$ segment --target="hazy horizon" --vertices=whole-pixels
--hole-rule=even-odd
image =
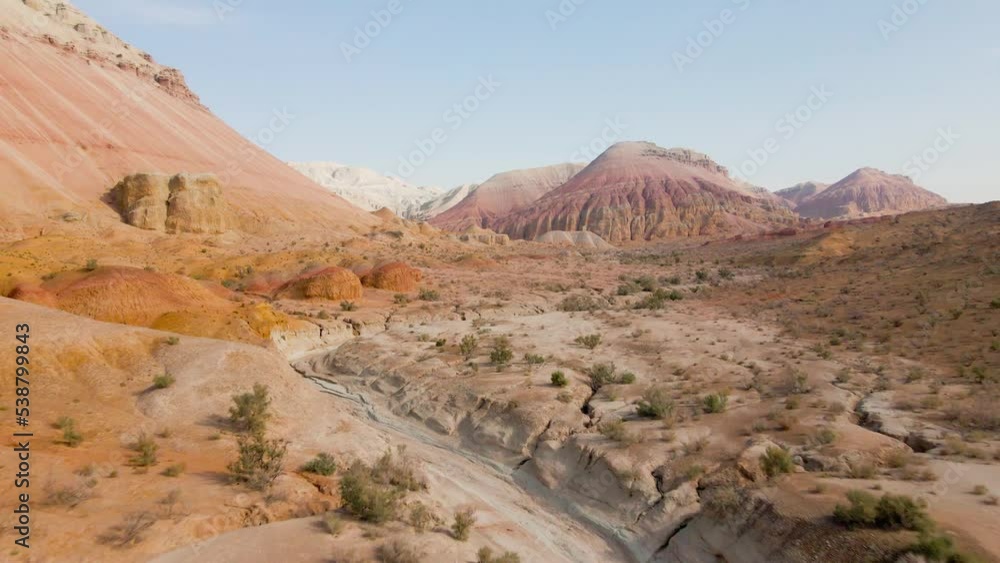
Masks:
[[[982,0],[946,3],[929,0],[848,0],[832,5],[777,5],[756,0],[685,1],[668,5],[647,0],[608,4],[578,0],[468,4],[447,1],[425,6],[404,0],[363,1],[345,5],[296,0],[276,6],[238,0],[77,0],[75,4],[122,38],[182,72],[203,103],[233,127],[284,161],[331,161],[398,175],[413,184],[448,187],[478,182],[505,170],[592,159],[611,141],[644,140],[666,147],[682,146],[705,153],[751,183],[776,191],[804,181],[834,182],[865,166],[917,177],[917,183],[958,203],[997,199],[993,166],[1000,109],[991,101],[1000,84],[1000,43],[994,30],[1000,5]],[[293,116],[286,130],[261,136],[274,112]],[[913,160],[923,154],[936,162],[925,166]]]

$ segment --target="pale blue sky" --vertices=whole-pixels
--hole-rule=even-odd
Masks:
[[[704,152],[736,171],[755,153],[772,151],[763,167],[746,166],[748,181],[776,190],[803,180],[835,181],[864,165],[899,173],[920,170],[909,159],[929,149],[936,159],[917,182],[957,202],[1000,199],[997,165],[1000,160],[1000,1],[985,0],[561,0],[576,11],[559,19],[560,0],[396,0],[401,8],[384,27],[373,22],[372,12],[389,9],[393,0],[78,0],[74,3],[129,42],[149,52],[162,63],[179,67],[207,106],[242,133],[253,139],[274,110],[287,109],[296,119],[265,148],[284,160],[331,160],[393,173],[405,171],[413,183],[446,186],[482,181],[495,172],[584,158],[583,148],[605,133],[622,140],[649,140],[663,146],[685,146]],[[675,57],[727,9],[731,11],[703,52],[679,70]],[[399,163],[440,127],[433,154],[410,175]],[[481,80],[493,77],[495,91],[479,88],[478,108],[464,117],[448,109],[475,93]],[[379,33],[348,61],[343,50],[367,24]],[[891,23],[895,7],[918,8],[895,30],[880,27],[880,21]],[[778,120],[811,101],[814,109],[804,122]],[[824,103],[810,93],[821,86],[832,94]],[[608,119],[625,124],[620,135],[607,126]]]

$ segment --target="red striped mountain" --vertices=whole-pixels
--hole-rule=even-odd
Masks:
[[[862,168],[826,189],[804,200],[795,209],[803,217],[826,219],[855,218],[869,216],[897,214],[946,206],[948,202],[943,197],[918,186],[907,176],[890,174],[873,168]]]
[[[494,229],[516,238],[532,239],[549,231],[591,231],[610,242],[636,241],[680,237],[762,233],[775,228],[795,224],[798,219],[771,194],[764,194],[750,189],[730,178],[727,170],[705,155],[686,149],[664,149],[648,142],[626,142],[614,145],[564,185],[542,197],[528,208],[511,214],[496,222]]]
[[[507,215],[527,207],[552,190],[562,185],[580,171],[584,167],[579,164],[566,163],[551,166],[506,172],[495,175],[471,191],[467,197],[449,209],[431,219],[430,223],[442,229],[459,232],[471,227],[492,228],[495,223]]]

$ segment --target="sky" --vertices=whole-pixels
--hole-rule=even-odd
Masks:
[[[500,171],[595,158],[612,141],[641,140],[705,152],[741,179],[775,190],[804,181],[835,182],[863,165],[915,177],[917,183],[960,203],[1000,199],[997,165],[1000,148],[1000,2],[993,0],[424,0],[77,0],[73,3],[128,42],[152,54],[158,62],[181,69],[191,87],[217,116],[285,161],[330,161],[366,167],[421,185],[449,187],[482,181]],[[272,135],[267,129],[275,111],[291,117],[289,127]]]

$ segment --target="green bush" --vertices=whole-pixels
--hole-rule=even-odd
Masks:
[[[562,300],[559,305],[559,310],[565,312],[594,311],[602,309],[605,307],[604,303],[600,300],[592,296],[586,295],[572,295]]]
[[[438,291],[429,289],[421,289],[419,292],[418,299],[424,301],[440,301],[440,295]]]
[[[459,347],[461,353],[466,360],[472,359],[478,347],[478,340],[475,335],[470,334],[463,337]]]
[[[606,385],[616,383],[616,369],[614,364],[610,363],[598,363],[589,368],[586,372],[590,380],[590,384],[593,391],[596,392]]]
[[[168,373],[165,373],[154,377],[153,384],[154,388],[159,389],[165,389],[171,386],[175,383],[175,377]]]
[[[643,417],[654,418],[662,420],[672,419],[675,412],[675,405],[667,390],[662,388],[651,388],[644,392],[642,399],[638,404],[638,414]]]
[[[132,446],[132,449],[138,453],[130,459],[130,464],[137,467],[148,467],[157,464],[157,456],[158,446],[153,438],[143,432]]]
[[[62,438],[60,442],[70,447],[75,447],[82,443],[83,439],[82,435],[77,431],[75,420],[69,417],[64,416],[59,418],[55,424],[55,427],[62,430]]]
[[[600,334],[592,334],[588,335],[580,336],[575,339],[576,343],[590,350],[594,350],[598,346],[600,345],[602,338]]]
[[[262,433],[255,433],[249,436],[241,436],[238,440],[238,456],[237,460],[229,464],[228,468],[234,481],[245,485],[252,489],[263,490],[268,489],[281,473],[284,466],[284,460],[287,450],[287,442],[277,439],[266,439]]]
[[[509,339],[506,337],[501,337],[496,339],[490,354],[491,363],[501,370],[508,365],[509,365],[513,358],[513,351]]]
[[[253,434],[263,434],[271,415],[268,411],[271,403],[267,386],[260,384],[255,384],[252,392],[232,396],[234,404],[230,409],[230,420],[240,428]]]
[[[551,374],[551,382],[553,386],[560,387],[566,387],[569,382],[564,372],[560,371],[556,371]]]
[[[531,366],[540,365],[545,363],[545,357],[537,354],[526,353],[524,356],[524,361]]]
[[[521,561],[520,557],[516,552],[507,551],[500,555],[495,556],[491,548],[484,546],[478,550],[476,563],[520,563]]]
[[[472,528],[476,522],[475,510],[471,508],[466,508],[457,512],[454,516],[453,524],[451,528],[454,538],[459,541],[467,541],[469,537]]]
[[[771,478],[781,474],[791,473],[794,469],[794,464],[791,455],[787,450],[777,447],[769,447],[760,459],[761,466],[767,476]]]
[[[340,484],[340,492],[347,510],[355,516],[364,521],[375,523],[382,523],[395,519],[398,513],[400,501],[406,491],[397,487],[376,480],[370,468],[360,462],[354,462],[343,475]]]
[[[345,300],[340,303],[340,307],[342,311],[347,312],[355,311],[357,308],[356,302]]]
[[[637,442],[637,437],[627,429],[625,423],[620,418],[612,421],[603,423],[598,427],[599,432],[607,438],[613,441],[624,444],[629,445],[633,444]]]
[[[301,471],[326,476],[332,475],[336,469],[336,462],[332,455],[324,452],[319,454],[313,459],[306,463],[301,467]]]
[[[878,500],[871,494],[861,490],[852,490],[846,495],[850,505],[837,504],[833,516],[836,522],[849,528],[876,528],[890,530],[898,530],[902,529],[923,532],[932,529],[932,522],[921,504],[908,496],[887,494]]]
[[[728,403],[728,396],[724,393],[714,393],[704,397],[702,401],[702,407],[704,412],[710,414],[715,414],[724,412],[726,410]]]
[[[662,289],[657,289],[654,292],[638,302],[635,306],[636,309],[641,309],[658,310],[663,309],[668,301],[678,301],[683,299],[683,295],[676,290],[669,291]]]

